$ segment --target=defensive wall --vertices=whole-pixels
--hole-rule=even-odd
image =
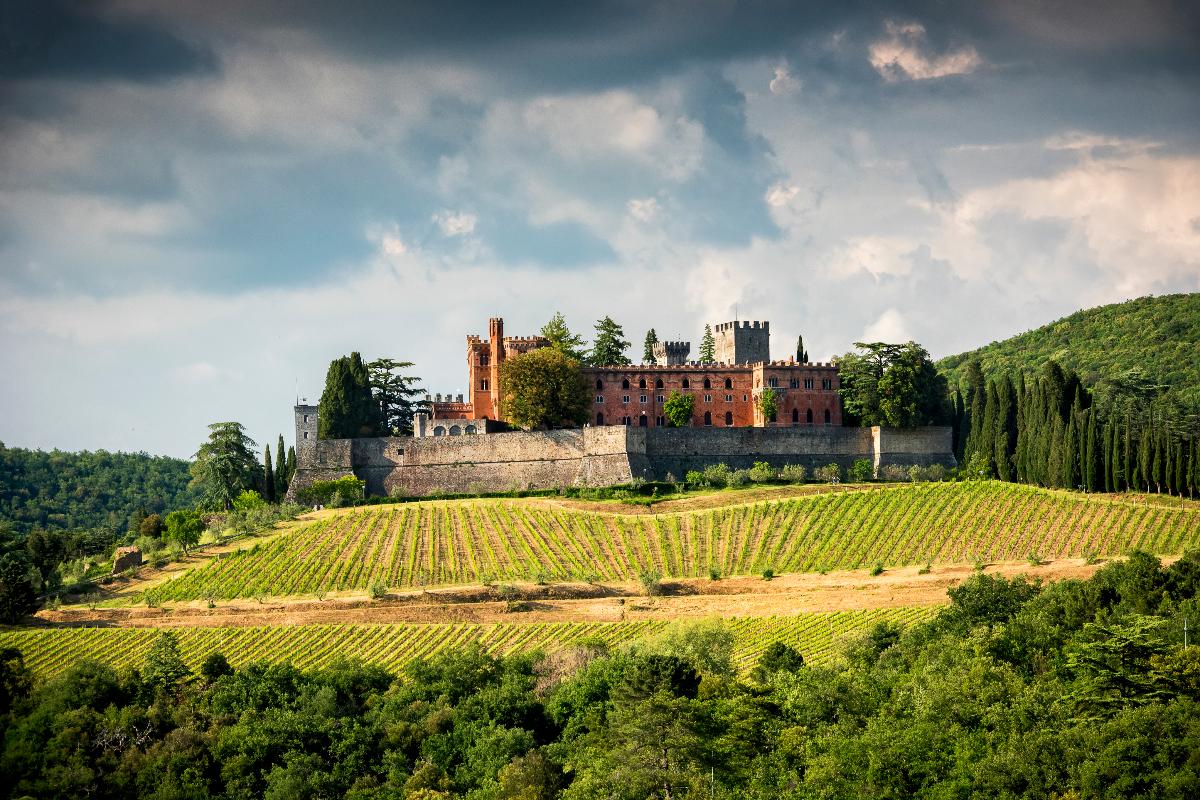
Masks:
[[[316,480],[331,480],[351,473],[365,481],[368,494],[419,496],[436,493],[476,493],[575,486],[603,487],[641,478],[651,480],[682,479],[686,472],[721,462],[735,468],[748,468],[756,461],[765,461],[779,468],[790,463],[813,467],[835,463],[845,467],[862,458],[876,465],[955,465],[948,426],[914,429],[821,427],[715,428],[639,428],[625,425],[539,432],[512,432],[473,436],[425,438],[400,437],[310,441],[297,450],[298,466],[289,490],[289,498]]]

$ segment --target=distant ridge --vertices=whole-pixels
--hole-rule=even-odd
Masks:
[[[1042,327],[978,349],[944,358],[936,364],[953,386],[958,383],[963,366],[974,358],[979,358],[985,376],[991,377],[1002,372],[1035,371],[1051,358],[1078,372],[1086,384],[1092,384],[1130,370],[1139,369],[1149,378],[1166,385],[1187,405],[1200,409],[1200,292],[1147,297],[1079,311]]]

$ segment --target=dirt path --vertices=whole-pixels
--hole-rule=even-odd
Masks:
[[[591,622],[724,616],[764,616],[831,611],[938,605],[948,603],[947,590],[972,575],[971,565],[939,566],[922,575],[916,566],[890,570],[872,577],[865,570],[784,575],[769,581],[747,577],[714,581],[699,579],[663,582],[663,595],[648,597],[638,584],[559,584],[547,586],[461,587],[451,589],[397,593],[377,602],[351,592],[325,600],[223,601],[210,610],[202,603],[182,604],[168,608],[76,609],[38,612],[40,624],[54,626],[179,627],[418,622]],[[986,573],[1012,576],[1023,574],[1045,581],[1088,577],[1100,567],[1077,559],[1063,559],[1032,567],[1026,561],[988,565]]]

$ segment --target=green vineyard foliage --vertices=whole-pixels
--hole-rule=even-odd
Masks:
[[[1200,544],[1200,503],[1160,502],[1138,496],[1086,495],[993,481],[913,484],[823,494],[671,514],[622,515],[569,509],[541,500],[472,500],[429,502],[359,509],[316,521],[254,548],[227,555],[151,589],[157,601],[185,601],[208,597],[227,599],[368,590],[372,585],[405,588],[501,581],[635,581],[642,573],[657,572],[665,578],[705,578],[714,572],[728,576],[867,568],[879,562],[889,568],[913,564],[1023,561],[1031,551],[1048,558],[1122,555],[1134,548],[1170,555]]]
[[[340,658],[354,659],[395,670],[410,660],[427,657],[449,647],[478,642],[495,655],[536,650],[551,652],[588,639],[616,646],[662,632],[670,623],[658,620],[598,623],[390,624],[330,624],[245,627],[178,628],[176,632],[184,660],[194,671],[211,652],[222,652],[234,667],[260,661],[290,663],[301,668],[320,667]],[[819,663],[829,657],[838,643],[861,634],[880,621],[906,625],[930,617],[938,610],[932,607],[813,613],[782,617],[731,618],[724,621],[736,639],[735,659],[741,668],[750,668],[768,645],[778,640],[799,649],[808,662]],[[41,678],[53,677],[80,660],[97,660],[118,668],[140,666],[160,630],[151,628],[30,628],[0,631],[0,648],[20,648],[30,669]]]

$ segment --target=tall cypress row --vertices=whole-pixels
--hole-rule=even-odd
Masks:
[[[1186,462],[1184,442],[1181,440],[1175,444],[1174,451],[1174,474],[1173,485],[1174,493],[1182,497],[1186,494]]]
[[[1001,378],[996,387],[997,408],[994,447],[994,456],[996,464],[997,476],[1004,481],[1011,481],[1015,480],[1014,458],[1016,449],[1017,429],[1017,401],[1014,387],[1010,378],[1006,375]]]
[[[1152,467],[1153,446],[1151,425],[1147,422],[1143,426],[1138,446],[1137,461],[1138,486],[1139,490],[1149,492],[1152,481],[1151,467]]]
[[[1027,391],[1023,372],[1018,372],[1016,385],[1014,390],[1016,409],[1016,423],[1013,438],[1013,470],[1016,480],[1020,482],[1027,482],[1026,470],[1024,460],[1024,442],[1027,438],[1024,431],[1027,419]]]
[[[276,502],[276,484],[270,446],[268,444],[264,446],[263,461],[263,497],[267,502],[272,503]]]
[[[1067,424],[1064,444],[1062,450],[1062,468],[1061,487],[1069,489],[1076,489],[1080,484],[1079,474],[1078,425],[1076,415],[1072,413]]]
[[[282,501],[288,489],[288,480],[286,464],[285,447],[283,435],[279,433],[275,456],[276,460],[275,465],[276,495],[278,500]]]
[[[1096,423],[1096,415],[1094,407],[1086,412],[1087,424],[1085,438],[1085,457],[1083,473],[1083,484],[1087,492],[1095,492],[1097,488],[1097,456],[1100,450],[1100,446]]]

